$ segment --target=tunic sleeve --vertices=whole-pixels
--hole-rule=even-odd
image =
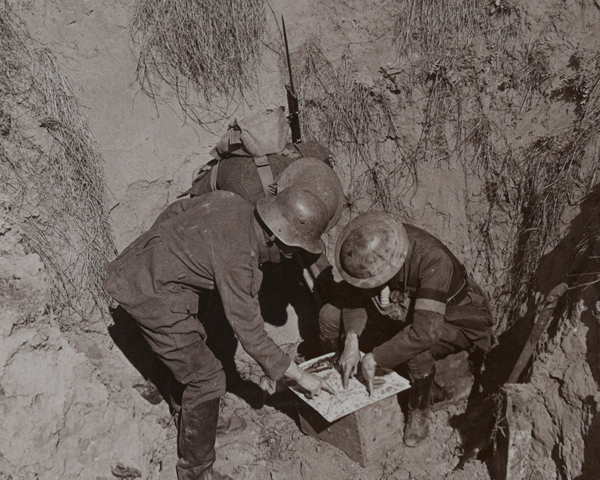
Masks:
[[[385,368],[392,368],[409,360],[420,353],[430,349],[439,339],[442,333],[445,312],[453,271],[453,266],[450,258],[442,249],[434,249],[423,253],[418,265],[419,271],[418,278],[419,282],[415,296],[415,307],[412,322],[388,341],[377,347],[373,351],[374,358],[378,365]]]
[[[289,357],[275,344],[264,329],[264,324],[257,295],[262,281],[262,276],[257,263],[251,261],[240,264],[236,264],[236,268],[215,268],[215,283],[220,294],[227,319],[244,349],[261,367],[270,378],[274,380],[281,378],[289,366],[291,361]]]

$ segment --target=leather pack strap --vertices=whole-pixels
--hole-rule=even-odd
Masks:
[[[217,160],[217,163],[212,167],[211,172],[210,185],[211,191],[216,191],[218,190],[217,185],[217,179],[219,163]]]
[[[266,197],[270,196],[270,191],[269,186],[274,183],[273,175],[270,164],[266,155],[259,157],[253,157],[254,162],[256,166],[264,192],[265,196]]]

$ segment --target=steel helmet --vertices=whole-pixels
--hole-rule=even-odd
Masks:
[[[406,231],[399,218],[395,214],[384,212],[370,212],[359,215],[346,225],[337,240],[335,256],[337,268],[343,278],[352,285],[362,288],[374,288],[382,285],[389,281],[400,269],[406,258],[409,243]]]
[[[325,231],[328,221],[327,209],[318,197],[309,191],[291,185],[277,195],[259,199],[257,203],[257,212],[264,223],[280,241],[289,246],[299,247],[311,253],[318,254],[323,251],[323,244],[320,237]]]
[[[336,173],[324,162],[312,157],[303,157],[293,162],[277,177],[276,181],[279,192],[293,185],[311,192],[321,200],[327,209],[328,219],[327,231],[334,227],[338,221],[342,213],[344,202],[344,192],[340,181]]]

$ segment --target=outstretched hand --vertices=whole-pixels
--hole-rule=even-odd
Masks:
[[[312,374],[301,369],[298,365],[293,362],[291,362],[284,375],[285,376],[295,381],[304,391],[307,398],[312,398],[320,394],[322,389],[331,394],[335,394],[335,390],[319,376]]]
[[[334,389],[325,381],[320,377],[311,373],[305,372],[303,377],[297,381],[298,385],[305,391],[305,396],[309,399],[319,395],[322,389],[331,394],[335,394]]]
[[[363,357],[361,364],[361,373],[363,377],[367,384],[367,389],[370,397],[372,395],[374,387],[374,381],[377,364],[371,352]]]
[[[350,332],[346,338],[344,349],[340,357],[338,362],[342,370],[342,380],[343,388],[347,389],[349,383],[349,379],[353,377],[357,374],[360,357],[358,338],[357,334]]]

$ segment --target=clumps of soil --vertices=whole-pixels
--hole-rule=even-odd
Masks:
[[[23,243],[23,232],[12,222],[4,209],[0,221],[0,301],[3,307],[0,312],[0,403],[4,415],[0,436],[0,479],[22,480],[37,478],[89,478],[112,479],[111,470],[117,463],[143,467],[147,478],[152,478],[153,470],[160,468],[153,461],[166,431],[157,421],[164,411],[145,402],[130,385],[140,381],[139,375],[123,357],[116,354],[104,335],[65,332],[61,326],[75,319],[62,320],[48,305],[50,283],[41,258]]]
[[[588,318],[596,322],[600,317],[596,303],[587,306],[582,298],[576,306],[571,318],[561,318],[562,323],[546,351],[540,354],[534,363],[530,383],[507,385],[504,390],[505,401],[510,402],[505,412],[507,419],[500,422],[501,429],[496,434],[496,442],[508,441],[501,437],[510,436],[511,443],[508,464],[512,479],[520,471],[524,478],[556,479],[569,478],[594,479],[598,466],[599,445],[597,440],[598,424],[597,416],[600,411],[600,393],[589,364],[589,357],[597,357],[597,353],[587,350],[591,336],[597,336],[597,332],[587,327],[582,315],[586,310]],[[595,291],[595,299],[600,292]]]

